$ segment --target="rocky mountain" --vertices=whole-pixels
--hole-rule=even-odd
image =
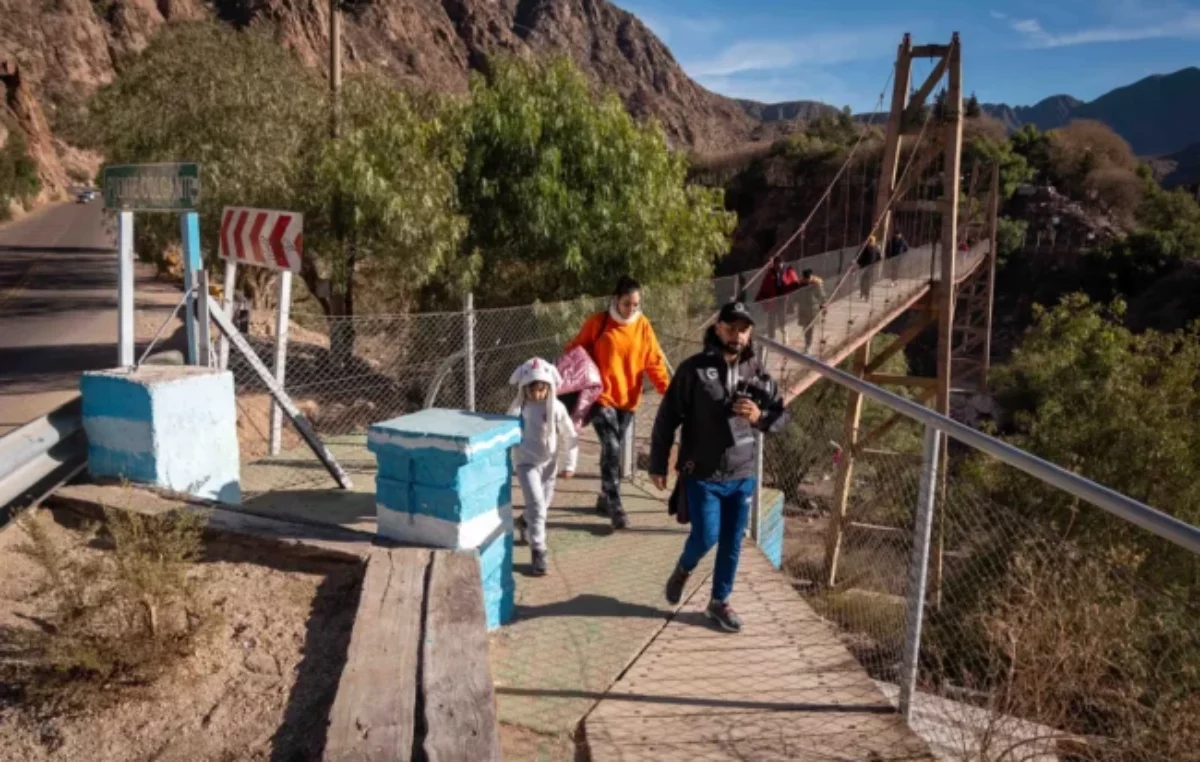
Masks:
[[[617,90],[635,117],[657,117],[674,145],[702,150],[717,150],[748,139],[758,123],[738,103],[704,89],[685,74],[668,49],[636,17],[604,0],[348,0],[345,5],[344,59],[347,70],[370,68],[386,71],[404,85],[446,92],[466,92],[470,74],[488,55],[502,52],[538,56],[566,53],[601,85]],[[234,25],[265,27],[313,66],[325,66],[328,46],[328,3],[323,0],[0,0],[0,67],[9,72],[2,80],[9,118],[30,134],[30,144],[43,147],[37,157],[48,188],[62,188],[69,174],[86,175],[86,169],[63,167],[69,148],[53,138],[54,125],[84,102],[98,87],[112,80],[126,57],[141,51],[165,24],[212,17]]]
[[[1069,122],[1073,111],[1084,103],[1070,95],[1056,95],[1045,99],[1032,106],[1024,107],[1020,106],[1014,107],[1003,104],[981,104],[984,113],[996,118],[1011,132],[1019,129],[1026,124],[1033,124],[1043,131],[1063,126]]]
[[[823,115],[835,116],[840,112],[837,108],[821,102],[804,100],[765,104],[757,101],[740,99],[736,101],[751,118],[757,121],[767,123],[782,122],[808,121]]]
[[[1150,76],[1132,84],[1115,89],[1090,102],[1082,102],[1068,96],[1056,96],[1046,99],[1031,107],[1013,108],[1003,104],[984,104],[984,111],[1004,122],[1009,129],[1017,129],[1026,124],[1032,124],[1043,130],[1059,127],[1074,119],[1090,119],[1105,123],[1129,142],[1135,153],[1141,156],[1159,156],[1178,151],[1196,142],[1200,135],[1200,68],[1189,67],[1170,74]]]
[[[1180,151],[1162,157],[1153,165],[1164,188],[1170,189],[1181,187],[1193,186],[1200,182],[1200,141]]]

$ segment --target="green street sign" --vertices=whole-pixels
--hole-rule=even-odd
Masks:
[[[106,166],[103,171],[103,195],[106,209],[129,211],[193,211],[200,198],[199,165],[194,162]]]

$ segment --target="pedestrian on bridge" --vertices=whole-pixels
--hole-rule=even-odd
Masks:
[[[668,466],[676,431],[682,427],[676,463],[678,478],[675,489],[684,504],[691,531],[677,564],[666,584],[665,595],[670,604],[678,604],[689,576],[712,547],[717,546],[711,598],[705,615],[725,631],[740,632],[743,623],[729,604],[738,565],[742,541],[756,484],[756,432],[777,432],[786,424],[786,409],[775,384],[757,358],[751,338],[754,320],[744,304],[736,301],[723,305],[717,323],[706,331],[703,350],[680,364],[659,409],[653,429],[649,472],[656,488],[666,489]]]
[[[816,328],[820,322],[827,298],[823,280],[815,275],[812,269],[805,269],[799,282],[800,287],[796,294],[798,322],[804,333],[805,344],[803,349],[806,353],[810,352]]]
[[[666,360],[650,322],[641,312],[642,288],[632,277],[624,276],[619,279],[607,309],[588,318],[576,336],[565,346],[564,353],[583,346],[592,357],[600,371],[604,390],[590,410],[589,419],[600,442],[601,493],[596,504],[597,512],[610,518],[614,530],[628,527],[628,517],[623,507],[620,491],[620,466],[621,446],[635,411],[640,403],[644,380],[647,376],[660,394],[665,393],[671,380]]]
[[[868,300],[873,287],[878,278],[878,269],[877,264],[884,258],[877,244],[875,236],[871,235],[857,258],[856,263],[861,272],[859,280],[860,290],[860,295],[864,300]]]
[[[894,284],[898,278],[898,264],[897,259],[909,250],[908,244],[900,230],[897,228],[888,242],[886,249],[886,266],[888,279]]]

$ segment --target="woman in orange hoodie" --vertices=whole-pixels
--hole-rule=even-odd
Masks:
[[[564,349],[568,352],[577,347],[584,347],[596,362],[602,377],[603,391],[591,410],[590,419],[601,444],[601,492],[596,507],[599,513],[609,516],[615,529],[625,529],[629,521],[620,500],[620,456],[621,444],[641,397],[644,376],[648,377],[660,394],[665,393],[670,381],[667,363],[650,322],[641,312],[641,285],[631,277],[624,276],[619,280],[607,310],[594,314],[586,320],[578,334]]]

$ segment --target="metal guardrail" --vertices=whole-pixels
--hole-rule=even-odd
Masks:
[[[55,410],[0,438],[0,509],[24,497],[37,497],[40,490],[51,489],[62,481],[71,477],[86,465],[87,444],[81,416],[81,399],[77,396]]]
[[[1160,511],[948,418],[932,410],[873,385],[801,352],[766,337],[755,337],[762,344],[828,379],[944,434],[972,448],[983,452],[1032,476],[1056,487],[1107,512],[1126,520],[1196,554],[1200,554],[1200,529]]]

